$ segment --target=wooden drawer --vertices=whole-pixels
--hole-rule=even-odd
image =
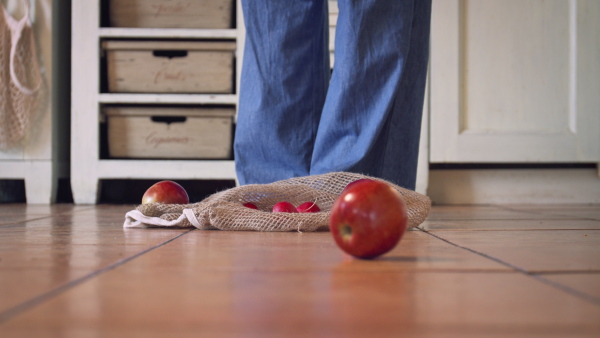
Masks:
[[[213,29],[227,29],[233,27],[233,0],[117,0],[109,0],[109,10],[110,26],[115,27],[163,28],[190,28]]]
[[[201,41],[132,41],[110,40],[103,42],[103,48],[106,53],[108,88],[108,92],[149,93],[233,93],[234,59],[235,42]]]
[[[232,127],[235,108],[210,108],[136,107],[104,107],[103,112],[107,120],[108,146],[109,158],[154,158],[177,159],[229,159],[232,155]]]

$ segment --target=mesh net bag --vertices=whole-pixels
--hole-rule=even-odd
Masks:
[[[4,150],[12,148],[24,137],[38,107],[38,95],[42,82],[42,78],[38,62],[33,32],[29,18],[29,3],[27,0],[23,17],[19,20],[14,19],[0,3],[0,132],[0,149]]]
[[[418,226],[427,218],[431,205],[430,199],[422,194],[400,187],[384,180],[354,173],[338,172],[325,174],[293,178],[272,183],[240,186],[216,193],[198,203],[183,205],[153,203],[141,205],[126,214],[125,227],[195,227],[199,229],[272,231],[319,231],[328,230],[330,210],[335,200],[349,183],[362,178],[368,178],[388,183],[400,193],[406,205],[409,219],[408,227]],[[281,201],[288,201],[296,206],[308,201],[316,203],[322,211],[314,213],[271,213],[272,206]],[[259,210],[250,209],[242,205],[248,202],[255,204]]]

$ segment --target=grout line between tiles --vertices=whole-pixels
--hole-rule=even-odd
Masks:
[[[68,214],[72,214],[74,213],[71,209],[71,211],[60,212],[56,213],[51,213],[47,215],[38,217],[37,218],[27,219],[24,220],[5,223],[0,223],[0,227],[8,225],[15,225],[28,222],[40,220],[48,218],[51,218],[55,216],[67,215]],[[84,208],[80,210],[74,211],[76,212],[89,210],[94,208],[95,207],[91,206],[88,208]]]
[[[600,274],[600,270],[558,270],[544,271],[543,270],[539,271],[531,272],[531,274],[542,275],[559,275],[578,274]]]
[[[557,220],[566,219],[564,218],[575,220],[599,220],[598,218],[590,217],[579,217],[558,213],[548,212],[540,210],[536,210],[520,209],[508,206],[497,206],[501,209],[516,212],[521,212],[536,215],[541,215],[551,217],[547,219]]]
[[[136,254],[120,260],[105,267],[94,271],[81,277],[68,282],[62,285],[28,300],[6,310],[0,314],[0,324],[7,321],[12,318],[52,298],[57,296],[62,293],[91,279],[125,264],[134,259],[163,246],[195,230],[196,229],[192,229],[161,243],[146,249]]]
[[[543,277],[542,275],[530,272],[520,267],[484,253],[452,242],[429,231],[419,228],[418,229],[433,237],[443,241],[451,245],[478,255],[491,260],[508,267],[526,276],[534,279],[540,282],[550,286],[595,305],[600,306],[600,298],[579,291]]]
[[[429,229],[427,230],[423,228],[419,227],[418,228],[424,231],[439,232],[493,232],[500,232],[519,231],[517,232],[526,231],[585,231],[596,231],[600,230],[600,228],[557,228],[553,229],[549,228],[545,228],[533,229],[529,228],[517,229],[518,228],[508,229],[493,228],[485,229],[470,229],[466,228],[460,229]]]
[[[459,218],[461,217],[453,218],[450,217],[446,218],[442,218],[436,219],[435,217],[431,218],[427,218],[428,221],[433,222],[446,222],[469,221],[535,221],[541,219],[538,217],[533,217],[534,215],[532,217],[512,218],[488,218],[484,217],[476,218]],[[581,218],[575,218],[573,219],[564,217],[562,218],[543,218],[543,220],[552,221],[564,221],[568,220],[583,221],[596,221],[595,219]]]

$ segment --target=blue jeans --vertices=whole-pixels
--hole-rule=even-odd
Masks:
[[[330,74],[327,0],[244,0],[242,4],[247,33],[240,85],[240,98],[234,148],[237,175],[240,184],[267,183],[287,178],[339,171],[355,172],[383,178],[410,189],[415,187],[421,121],[428,59],[431,0],[338,0],[339,14],[336,28],[334,69]]]

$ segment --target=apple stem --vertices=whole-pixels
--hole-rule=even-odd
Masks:
[[[352,234],[352,229],[351,227],[347,225],[343,225],[340,230],[341,230],[341,232],[342,236],[347,238],[351,236]]]

